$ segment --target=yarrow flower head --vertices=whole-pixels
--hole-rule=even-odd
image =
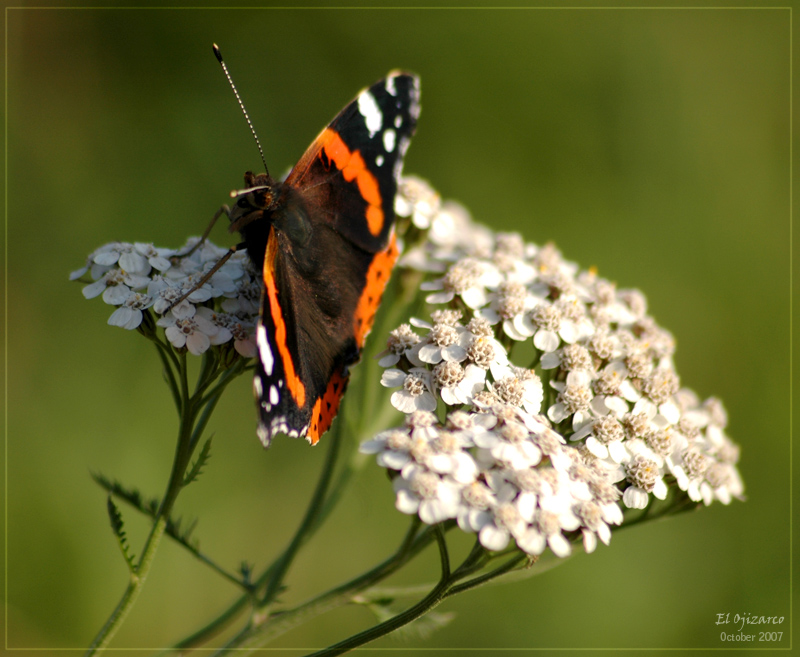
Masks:
[[[254,356],[256,350],[254,337],[260,303],[261,283],[244,251],[235,253],[205,282],[197,287],[204,277],[227,251],[208,242],[192,238],[178,250],[158,248],[151,244],[116,242],[104,245],[88,256],[85,266],[69,275],[72,280],[79,280],[88,275],[91,280],[82,290],[86,299],[101,296],[104,302],[115,307],[107,323],[130,330],[143,329],[149,324],[144,320],[152,310],[158,317],[149,323],[164,328],[167,340],[177,349],[185,349],[193,355],[200,355],[212,346],[231,342],[236,352],[246,358]],[[191,291],[185,299],[175,303]]]
[[[645,297],[637,290],[621,290],[592,271],[582,271],[551,245],[528,244],[517,234],[496,234],[473,222],[463,207],[444,201],[420,179],[409,179],[400,188],[396,209],[427,231],[427,240],[409,246],[399,265],[427,275],[421,287],[433,309],[429,318],[416,316],[390,333],[381,360],[383,386],[396,388],[390,403],[408,416],[405,425],[385,431],[361,445],[361,452],[375,454],[378,464],[391,472],[398,510],[430,524],[452,519],[465,532],[475,533],[486,550],[504,550],[511,542],[528,555],[538,555],[548,548],[558,556],[566,556],[578,540],[589,553],[599,541],[609,544],[612,527],[624,523],[624,509],[642,509],[660,500],[686,500],[706,504],[743,499],[743,484],[736,466],[740,451],[725,433],[727,419],[722,405],[715,398],[702,402],[682,384],[673,364],[674,338],[648,315]],[[516,352],[524,352],[529,362],[517,362]]]

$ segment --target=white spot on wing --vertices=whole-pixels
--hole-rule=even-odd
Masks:
[[[382,155],[378,155],[375,161],[377,166],[382,166],[384,162],[384,158]]]
[[[272,375],[274,368],[274,357],[268,338],[266,330],[263,324],[259,324],[257,330],[257,342],[259,357],[267,375]]]
[[[386,89],[389,94],[393,96],[397,96],[397,92],[395,84],[395,75],[391,75],[386,78]]]
[[[257,430],[257,434],[260,441],[265,448],[270,446],[272,435],[269,430],[269,428],[264,425],[259,423]]]
[[[277,388],[275,385],[271,385],[269,393],[269,400],[272,405],[277,405],[279,398],[279,393]]]
[[[400,155],[396,160],[394,164],[393,173],[395,180],[399,181],[402,170],[403,158],[410,142],[410,139],[406,137],[401,137],[398,146]]]
[[[394,123],[395,128],[400,128],[402,124],[403,120],[403,119],[402,115],[398,114],[395,118]]]
[[[371,138],[382,129],[383,119],[382,113],[375,99],[369,91],[365,90],[359,96],[357,101],[359,112],[364,118],[370,137]]]
[[[390,154],[394,149],[395,145],[396,135],[395,131],[391,129],[386,129],[383,134],[383,142],[385,150]]]

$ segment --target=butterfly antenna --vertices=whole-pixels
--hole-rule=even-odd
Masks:
[[[269,175],[268,169],[261,144],[247,112],[230,74],[224,61],[219,48],[216,44],[212,44],[214,53],[221,66],[228,81],[234,93],[257,145],[267,175]]]

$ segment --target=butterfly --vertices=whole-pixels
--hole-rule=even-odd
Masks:
[[[295,437],[306,437],[313,446],[330,427],[348,383],[351,367],[358,361],[398,253],[394,229],[394,202],[405,154],[416,127],[420,109],[418,77],[405,72],[394,71],[357,95],[320,133],[283,182],[272,178],[269,173],[245,173],[245,189],[238,192],[228,212],[231,232],[239,231],[243,241],[237,248],[245,248],[253,264],[263,275],[260,318],[256,331],[257,355],[253,386],[258,408],[258,436],[265,447],[280,433]]]

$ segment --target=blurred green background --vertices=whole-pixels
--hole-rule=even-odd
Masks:
[[[176,423],[155,351],[139,335],[105,325],[112,309],[98,300],[86,301],[67,277],[96,246],[112,240],[139,240],[174,247],[202,228],[249,168],[260,169],[258,153],[210,48],[219,43],[257,129],[273,174],[290,168],[320,129],[359,89],[399,66],[421,75],[423,112],[404,170],[427,178],[447,198],[458,199],[478,220],[498,229],[521,231],[530,242],[555,241],[566,257],[648,295],[651,313],[678,338],[677,367],[685,385],[726,402],[730,436],[742,445],[741,469],[749,499],[616,534],[610,546],[527,581],[473,591],[439,607],[457,618],[427,640],[381,640],[377,647],[511,648],[733,648],[719,641],[718,613],[784,616],[782,648],[789,645],[790,573],[790,14],[788,9],[303,9],[217,10],[11,9],[7,17],[7,545],[8,639],[11,648],[85,648],[121,596],[127,573],[108,526],[104,495],[88,474],[97,470],[157,496],[166,485]],[[306,503],[328,446],[282,439],[264,453],[255,436],[250,381],[240,380],[228,393],[210,424],[216,441],[208,472],[180,498],[178,512],[201,518],[196,533],[204,550],[233,570],[243,558],[263,567],[287,541]],[[286,602],[298,602],[381,560],[396,546],[406,526],[382,473],[369,466],[290,574]],[[112,645],[120,649],[167,646],[212,617],[236,596],[234,589],[176,547],[164,542],[142,596]],[[372,624],[366,610],[346,608],[283,637],[278,648],[321,648]],[[436,575],[437,555],[430,550],[400,582],[428,581]],[[123,506],[131,547],[138,555],[148,526]],[[220,225],[212,237],[219,243],[233,243]]]

